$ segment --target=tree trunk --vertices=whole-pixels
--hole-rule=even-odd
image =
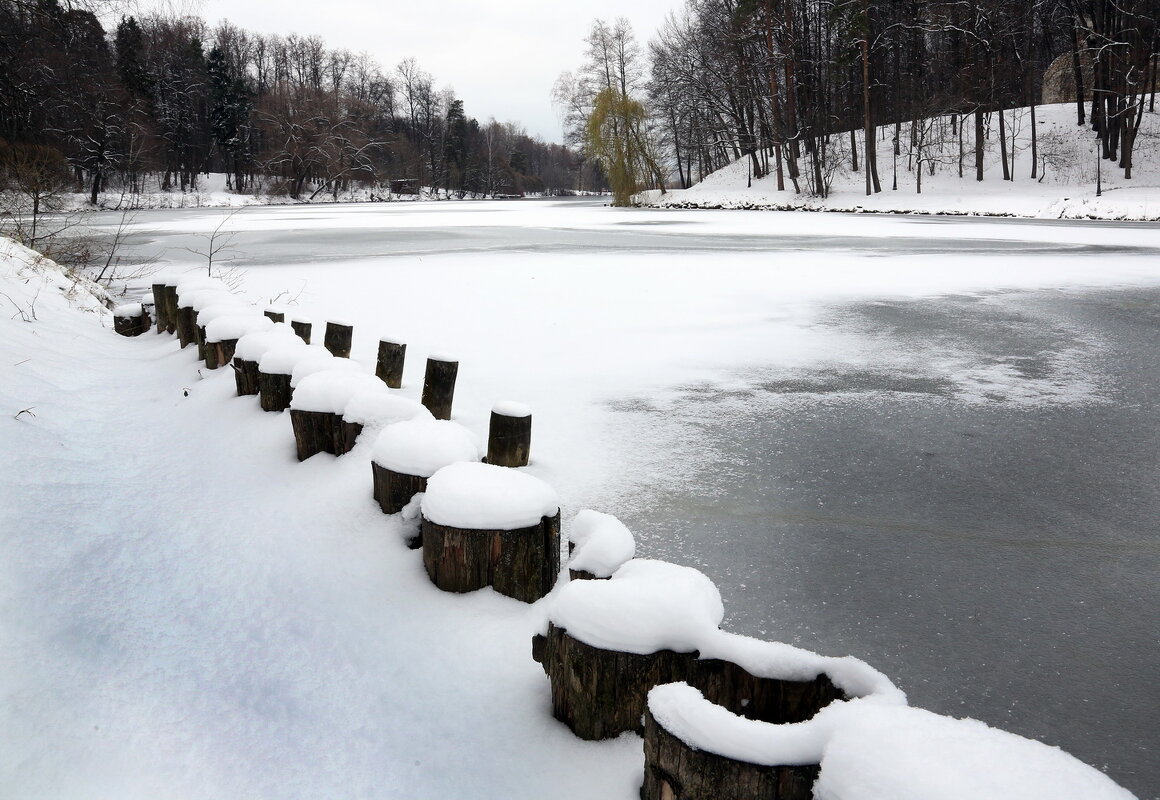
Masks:
[[[1000,150],[1003,178],[1004,182],[1011,180],[1011,174],[1008,165],[1007,157],[1008,153],[1005,122],[1005,114],[1001,108],[998,112],[999,127],[998,136],[1000,144]]]
[[[974,128],[975,132],[974,153],[976,177],[976,181],[981,182],[984,178],[983,151],[983,138],[984,134],[983,113],[982,108],[976,108],[975,113]]]

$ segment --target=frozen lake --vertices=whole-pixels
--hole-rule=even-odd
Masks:
[[[986,722],[1063,747],[1142,796],[1154,796],[1160,783],[1157,748],[1160,576],[1160,227],[1153,225],[766,213],[614,210],[586,201],[249,208],[226,221],[227,248],[218,253],[255,301],[288,303],[292,316],[355,322],[355,357],[371,364],[377,335],[394,334],[410,344],[406,389],[418,393],[425,353],[451,351],[461,359],[455,418],[483,436],[490,404],[503,398],[529,402],[536,412],[533,470],[557,486],[569,517],[584,506],[617,514],[638,534],[639,553],[700,567],[722,588],[729,628],[836,654],[856,654],[890,675],[918,706]],[[134,218],[131,250],[173,269],[204,267],[207,236],[227,211],[144,211]]]

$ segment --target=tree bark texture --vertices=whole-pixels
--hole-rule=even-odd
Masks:
[[[442,590],[452,592],[470,592],[490,585],[499,593],[524,602],[535,602],[551,591],[560,568],[560,551],[559,546],[560,516],[558,512],[554,517],[544,517],[538,525],[515,530],[469,530],[438,525],[424,518],[422,524],[423,558],[425,567],[433,583]]]
[[[167,330],[169,316],[167,306],[165,300],[165,293],[166,285],[162,283],[152,284],[152,289],[155,307],[156,327],[157,333],[160,334]]]
[[[746,763],[704,751],[696,750],[668,732],[646,709],[644,728],[645,771],[641,800],[812,800],[813,785],[820,772],[820,765],[763,766]]]
[[[376,376],[390,388],[401,389],[406,349],[406,345],[385,340],[380,340],[378,348],[376,367]]]
[[[792,681],[755,677],[734,663],[715,659],[700,659],[698,654],[664,651],[643,655],[600,649],[571,638],[564,629],[549,624],[548,634],[533,639],[533,655],[542,665],[551,682],[553,715],[581,738],[589,740],[611,738],[628,731],[641,732],[640,719],[646,708],[648,692],[657,685],[682,680],[699,689],[708,700],[745,717],[778,724],[805,721],[831,702],[846,697],[824,674],[810,681]]]
[[[266,373],[258,371],[258,380],[260,399],[262,410],[270,412],[280,412],[289,408],[292,395],[291,375]]]
[[[290,324],[293,331],[305,344],[310,344],[312,331],[312,323],[306,321],[292,320]]]
[[[507,467],[525,467],[529,462],[532,422],[531,415],[520,417],[509,416],[493,411],[490,418],[487,463]]]
[[[324,334],[324,346],[333,356],[344,358],[350,358],[354,327],[333,322],[328,322]]]
[[[195,342],[195,312],[192,307],[178,307],[176,318],[176,332],[181,349]]]
[[[236,357],[232,359],[237,395],[242,396],[258,395],[260,392],[258,362],[245,360]]]
[[[151,329],[152,323],[147,310],[143,307],[141,313],[136,316],[114,316],[114,330],[117,334],[128,337],[135,337],[140,335]]]
[[[614,738],[626,732],[641,732],[641,716],[647,704],[647,694],[655,686],[684,679],[692,655],[666,650],[643,655],[596,648],[568,636],[565,630],[550,624],[547,635],[533,638],[533,657],[541,663],[551,682],[552,709],[554,717],[568,726],[575,735],[588,741]]]
[[[206,343],[205,339],[206,333],[205,326],[196,323],[196,314],[195,314],[194,337],[194,342],[197,350],[198,360],[206,361]]]
[[[328,412],[306,411],[291,408],[290,414],[297,450],[298,460],[303,461],[318,453],[325,452],[338,456],[349,452],[353,447],[362,428],[359,424],[346,422],[341,415]]]
[[[436,419],[450,420],[458,365],[458,361],[447,361],[430,358],[427,361],[421,402]]]
[[[232,362],[234,353],[238,340],[236,339],[228,339],[207,344],[207,366],[213,369],[226,366]]]
[[[414,495],[426,490],[427,479],[424,477],[395,472],[372,461],[373,495],[385,515],[398,513],[413,499]]]
[[[164,286],[163,294],[166,313],[166,333],[175,334],[177,330],[178,312],[177,286],[168,284]]]

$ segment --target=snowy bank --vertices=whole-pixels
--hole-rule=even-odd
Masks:
[[[710,175],[687,190],[648,191],[637,196],[641,205],[663,208],[748,209],[1022,217],[1062,219],[1160,220],[1160,114],[1146,112],[1141,123],[1132,180],[1127,180],[1112,161],[1098,164],[1102,193],[1097,197],[1096,140],[1089,127],[1076,126],[1074,103],[1038,107],[1035,178],[1032,174],[1032,152],[1028,109],[1016,109],[1014,180],[1002,180],[999,145],[993,136],[986,141],[984,181],[975,181],[972,156],[968,149],[965,176],[958,176],[958,144],[951,135],[940,142],[928,142],[922,160],[924,172],[919,194],[915,160],[904,148],[901,156],[894,156],[893,128],[882,127],[876,146],[882,192],[866,196],[863,173],[852,171],[848,160],[830,164],[833,172],[829,195],[824,198],[796,192],[787,177],[783,191],[778,191],[776,174],[753,178],[747,156]],[[837,150],[832,157],[836,161],[843,157]]]

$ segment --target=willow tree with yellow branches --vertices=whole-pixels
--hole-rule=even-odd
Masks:
[[[612,87],[607,87],[597,94],[585,128],[585,141],[588,154],[599,162],[607,177],[613,193],[613,206],[631,206],[633,195],[652,184],[664,189],[664,177],[648,134],[646,110],[640,102]]]

